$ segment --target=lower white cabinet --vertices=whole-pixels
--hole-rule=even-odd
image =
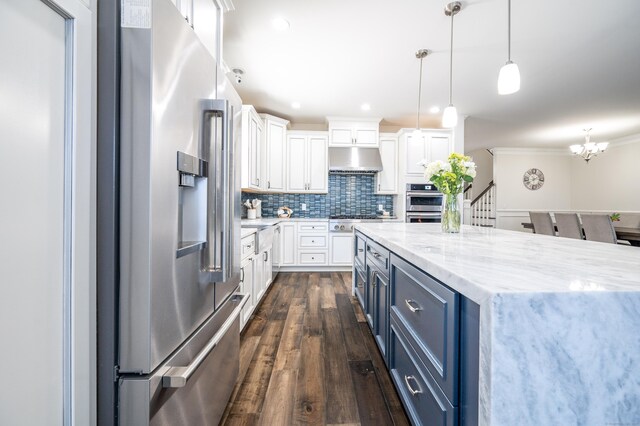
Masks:
[[[336,233],[334,234],[330,234],[329,247],[330,258],[328,262],[332,265],[349,266],[353,265],[353,256],[354,258],[353,249],[354,245],[353,234]]]
[[[307,265],[328,265],[328,222],[324,221],[317,222],[299,222],[297,230],[297,242],[298,264],[302,266]]]
[[[255,260],[254,256],[250,256],[243,261],[241,265],[241,270],[240,293],[248,293],[250,296],[241,313],[241,330],[249,319],[256,305],[256,300],[253,287],[254,283],[254,268]]]
[[[281,223],[281,263],[282,266],[292,266],[296,265],[297,259],[296,222],[291,222],[289,223]]]

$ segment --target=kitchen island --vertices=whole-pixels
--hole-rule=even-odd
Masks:
[[[464,354],[471,348],[462,343],[453,349],[459,352],[460,365],[474,359],[477,364],[476,381],[470,380],[477,392],[477,422],[481,425],[589,425],[640,424],[640,251],[631,247],[477,227],[463,226],[461,234],[442,234],[439,224],[367,224],[357,226],[373,259],[380,258],[381,249],[388,249],[390,261],[388,276],[391,311],[388,349],[393,353],[394,329],[394,292],[400,293],[406,277],[424,273],[422,283],[431,280],[443,289],[478,307],[477,359]],[[403,379],[411,393],[404,393],[411,399],[417,385],[410,374]],[[398,307],[405,302],[411,311],[421,310],[420,304],[408,298],[401,302],[398,295]],[[446,381],[433,374],[440,393],[447,395]],[[445,307],[448,301],[429,289],[438,289],[427,282],[429,293]],[[425,362],[415,361],[416,365],[423,366],[439,359],[431,353]],[[460,375],[460,396],[470,375]],[[413,344],[412,359],[419,359],[419,344]],[[393,354],[388,360],[393,374]],[[413,268],[415,273],[405,273],[402,269]],[[457,416],[446,423],[456,425]],[[356,261],[359,248],[356,242]],[[370,242],[376,251],[369,250]]]

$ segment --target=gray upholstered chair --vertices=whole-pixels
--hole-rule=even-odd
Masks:
[[[555,236],[555,232],[553,223],[550,214],[547,212],[529,212],[530,218],[533,225],[534,233],[539,234]]]
[[[555,221],[559,237],[571,238],[578,239],[583,239],[583,234],[581,225],[577,214],[573,213],[554,213]]]
[[[592,241],[596,241],[616,244],[617,240],[616,233],[609,215],[603,214],[598,214],[596,215],[581,215],[582,223],[586,239]]]

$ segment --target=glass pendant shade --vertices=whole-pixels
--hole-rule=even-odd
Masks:
[[[456,107],[451,104],[444,109],[442,120],[442,127],[447,128],[452,128],[456,126],[458,121],[458,116],[457,112]]]
[[[498,93],[501,95],[505,95],[512,94],[520,90],[520,75],[518,65],[509,60],[501,69],[499,73],[498,84]]]

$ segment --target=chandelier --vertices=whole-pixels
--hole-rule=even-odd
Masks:
[[[585,139],[585,143],[581,145],[571,145],[570,149],[573,154],[582,157],[588,163],[592,158],[605,151],[610,143],[606,142],[595,143],[590,141],[590,134],[591,128],[588,129],[582,129],[586,132]]]

